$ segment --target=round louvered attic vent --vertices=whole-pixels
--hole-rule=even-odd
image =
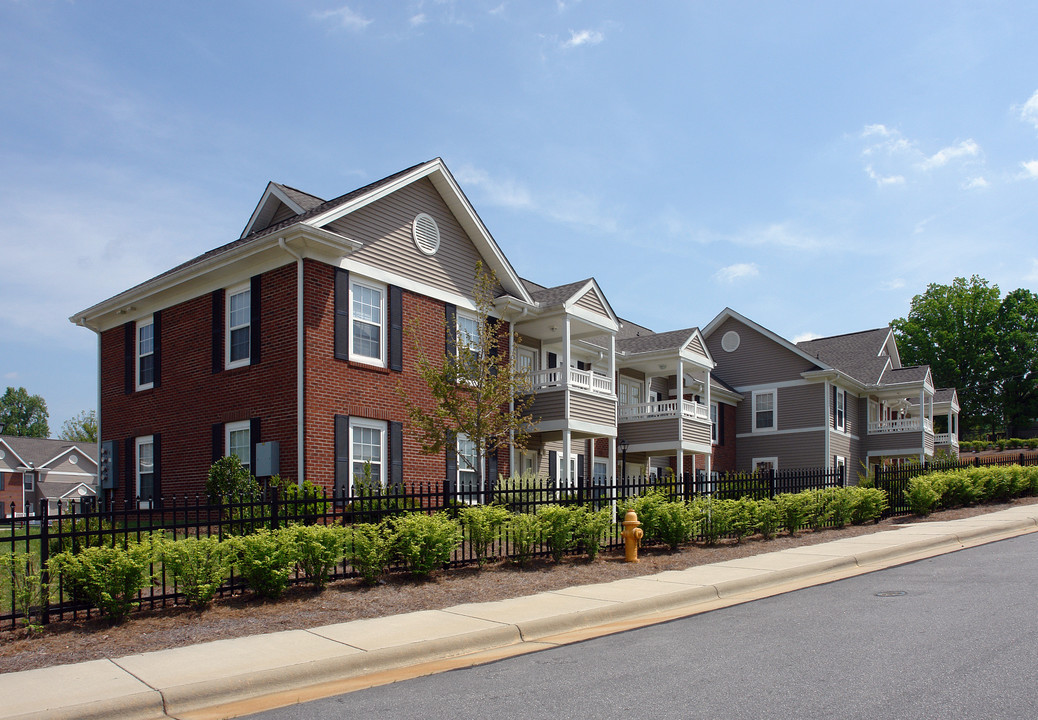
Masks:
[[[69,458],[70,463],[74,464],[78,464],[78,456],[74,454],[71,454]]]
[[[735,331],[728,331],[723,336],[721,342],[722,349],[730,353],[738,349],[741,341],[739,334]]]
[[[421,213],[414,218],[412,229],[414,241],[417,247],[423,254],[431,256],[437,252],[440,242],[440,236],[438,227],[436,222],[429,214]]]

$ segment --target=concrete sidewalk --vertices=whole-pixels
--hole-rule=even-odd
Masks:
[[[687,569],[493,602],[458,605],[450,608],[213,642],[162,651],[0,675],[0,718],[196,719],[229,717],[452,668],[462,667],[719,608],[1038,530],[1038,505],[1030,505],[960,520],[916,524],[892,530]]]

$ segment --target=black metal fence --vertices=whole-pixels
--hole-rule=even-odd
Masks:
[[[585,505],[595,509],[608,509],[654,489],[674,498],[689,500],[700,495],[723,499],[773,497],[777,494],[845,485],[843,469],[836,470],[810,469],[706,476],[703,472],[658,478],[654,476],[610,480],[578,479],[571,485],[557,485],[548,480],[505,480],[487,491],[461,492],[451,481],[418,483],[354,495],[322,493],[292,497],[269,493],[211,504],[202,496],[164,498],[152,508],[141,503],[101,502],[84,512],[75,505],[50,514],[45,503],[36,517],[15,517],[0,518],[0,553],[25,554],[41,573],[41,584],[50,588],[50,597],[39,610],[40,623],[93,617],[98,611],[70,594],[59,579],[47,576],[47,562],[56,553],[93,546],[113,546],[139,540],[159,530],[174,538],[243,535],[261,527],[276,529],[293,523],[351,525],[379,522],[406,511],[446,511],[457,517],[461,509],[472,504],[498,502],[513,512],[532,513],[546,504]],[[184,603],[184,596],[159,562],[152,564],[153,585],[138,596],[142,607],[155,609]],[[0,626],[13,627],[18,619],[13,582],[0,601]],[[474,548],[465,540],[456,550],[450,565],[459,566],[477,562]],[[506,529],[488,553],[497,558],[512,557],[512,544]],[[603,542],[603,548],[622,547],[621,525],[613,522]],[[232,572],[218,593],[223,596],[243,589],[245,584]],[[357,572],[345,562],[334,571],[332,579],[355,577]],[[534,557],[550,553],[545,545],[535,547]],[[293,582],[304,581],[297,575]]]
[[[956,459],[921,463],[914,462],[897,466],[881,467],[877,466],[874,477],[875,487],[885,490],[888,495],[890,506],[885,516],[909,514],[911,511],[905,493],[908,488],[911,478],[929,473],[978,467],[1019,465],[1024,466],[1038,465],[1038,453],[1021,453],[1012,455],[1002,455],[983,458],[976,456],[971,459],[960,460]]]

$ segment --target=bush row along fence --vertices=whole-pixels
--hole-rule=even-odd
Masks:
[[[921,463],[912,463],[901,466],[877,467],[874,477],[875,487],[886,490],[890,506],[885,516],[910,514],[911,510],[905,495],[910,479],[917,476],[937,472],[977,467],[1018,465],[1023,466],[1038,466],[1038,452],[996,456],[982,458],[978,456],[967,460],[950,460]]]
[[[837,470],[811,469],[716,475],[710,479],[702,473],[665,477],[637,477],[610,481],[579,478],[572,486],[554,487],[550,481],[539,481],[535,487],[516,487],[508,480],[499,487],[481,492],[459,492],[454,482],[423,483],[354,495],[322,493],[288,498],[273,492],[211,504],[203,496],[165,498],[149,507],[122,501],[99,503],[87,512],[77,511],[76,506],[50,514],[44,503],[38,516],[0,518],[0,553],[26,553],[43,571],[41,582],[52,590],[39,615],[41,623],[94,617],[98,611],[71,596],[58,578],[49,578],[46,569],[49,558],[59,552],[93,546],[115,546],[138,540],[158,530],[176,538],[216,536],[220,538],[245,534],[262,527],[273,529],[295,523],[351,525],[380,522],[406,511],[447,512],[456,517],[460,509],[470,504],[496,502],[516,513],[535,513],[538,507],[551,504],[584,505],[600,510],[653,490],[662,491],[672,499],[690,500],[700,495],[718,499],[771,498],[776,495],[846,485],[842,467]],[[152,569],[154,583],[138,597],[143,608],[160,608],[183,603],[183,596],[158,562]],[[0,626],[15,627],[17,617],[13,583],[7,596],[0,599]],[[454,553],[451,566],[474,564],[477,560],[473,547],[465,540]],[[509,534],[503,531],[489,555],[499,558],[512,558]],[[614,522],[603,541],[602,549],[623,547],[622,527]],[[218,593],[223,597],[246,587],[233,571]],[[358,576],[356,571],[344,562],[333,573],[332,580]],[[543,544],[535,549],[534,556],[547,556],[550,550]]]

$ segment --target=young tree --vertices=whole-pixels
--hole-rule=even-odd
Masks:
[[[95,410],[85,410],[63,423],[62,430],[58,438],[64,440],[91,443],[96,443],[98,426]]]
[[[0,424],[4,425],[4,434],[16,436],[45,438],[49,436],[48,413],[45,401],[40,395],[30,395],[24,387],[16,388],[8,387],[0,400]]]
[[[501,348],[506,347],[509,336],[506,323],[492,315],[496,277],[478,262],[475,286],[476,323],[466,329],[445,326],[445,351],[430,354],[422,345],[416,322],[408,329],[414,345],[416,371],[432,393],[433,407],[427,409],[414,402],[401,385],[398,390],[405,404],[410,421],[418,432],[423,454],[452,453],[465,468],[475,472],[478,487],[485,487],[485,462],[472,462],[463,454],[458,453],[457,437],[464,434],[475,446],[477,458],[481,459],[510,444],[522,449],[526,446],[533,420],[527,413],[533,398],[528,371],[520,368]],[[519,335],[512,334],[516,343]]]

